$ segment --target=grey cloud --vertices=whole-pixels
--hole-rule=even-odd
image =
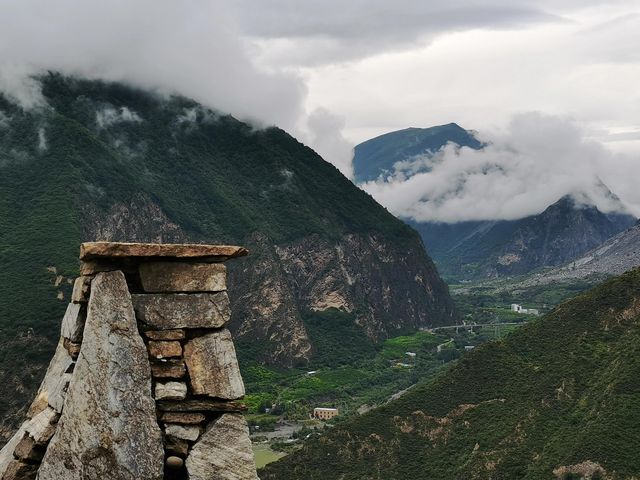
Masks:
[[[600,137],[602,141],[607,142],[637,141],[640,141],[640,129],[635,131],[628,131],[615,133],[611,133]]]
[[[582,131],[572,122],[566,119],[533,113],[515,116],[506,131],[481,138],[488,144],[483,150],[476,150],[449,145],[428,159],[420,158],[413,159],[413,165],[404,163],[388,178],[364,184],[363,188],[394,213],[420,221],[436,221],[453,222],[469,220],[515,219],[540,212],[564,195],[570,194],[579,199],[587,199],[606,212],[618,210],[619,205],[602,186],[602,180],[625,200],[627,208],[638,216],[640,212],[640,195],[632,192],[632,180],[640,171],[639,165],[623,176],[611,171],[611,164],[621,165],[620,161],[600,144],[585,138]],[[429,165],[430,171],[424,172],[425,160]],[[407,171],[420,171],[408,176]]]
[[[337,0],[328,0],[321,2],[301,2],[294,0],[269,0],[258,3],[245,0],[235,3],[240,25],[246,34],[264,41],[265,55],[269,60],[289,64],[317,64],[356,59],[433,40],[438,35],[449,32],[477,28],[499,29],[520,27],[536,23],[564,21],[561,17],[547,12],[537,7],[534,2],[497,1],[490,4],[472,0],[457,0],[446,2],[411,0],[392,2],[385,0],[352,0],[348,2]]]
[[[461,27],[465,28],[481,26],[492,27],[521,25],[540,21],[557,20],[556,16],[547,13],[530,4],[520,5],[507,1],[490,4],[465,0],[443,2],[412,0],[389,2],[385,0],[352,0],[348,2],[337,0],[326,0],[322,2],[302,2],[295,0],[269,0],[260,2],[258,6],[250,0],[244,0],[237,3],[238,15],[246,31],[251,34],[270,38],[327,36],[348,39],[381,36],[411,36],[435,29],[440,31]]]
[[[328,68],[314,70],[306,67],[315,64],[329,65],[426,44],[440,35],[472,29],[515,29],[549,23],[570,22],[573,10],[629,3],[622,0],[495,0],[489,3],[479,0],[453,0],[446,2],[431,0],[351,0],[345,3],[338,0],[267,0],[255,1],[193,0],[184,3],[173,0],[57,0],[0,0],[0,88],[28,107],[43,103],[37,84],[28,76],[49,69],[91,78],[128,82],[141,87],[189,96],[211,108],[251,121],[255,125],[277,125],[304,139],[348,175],[351,167],[348,158],[351,146],[343,135],[344,115],[350,128],[367,128],[368,122],[404,128],[410,111],[420,111],[419,121],[426,118],[422,112],[446,108],[447,120],[464,122],[477,101],[482,115],[498,103],[490,94],[496,79],[515,85],[523,79],[503,75],[523,58],[519,50],[490,69],[493,73],[489,86],[473,77],[471,70],[482,73],[494,57],[471,56],[462,62],[422,65],[424,72],[438,67],[448,77],[431,85],[412,71],[403,77],[416,79],[414,85],[380,83],[380,70],[362,74],[355,91],[349,94],[344,81],[331,90],[338,99],[328,112],[320,94],[309,95],[308,86],[314,84],[313,73],[326,77]],[[602,25],[602,50],[597,50],[590,41],[585,48],[596,61],[613,53],[622,42],[626,56],[635,55],[634,42],[625,42],[614,26]],[[634,18],[619,17],[624,35],[634,34]],[[534,95],[544,79],[536,79],[533,87],[527,86],[524,97],[539,101]],[[357,97],[357,115],[348,115],[348,103]],[[451,85],[450,78],[465,78],[468,82]],[[515,98],[506,96],[500,86],[500,98],[508,102]],[[411,94],[429,90],[434,97]],[[349,71],[344,77],[351,80],[357,72]],[[630,101],[626,108],[635,111]],[[562,58],[557,63],[571,63]]]
[[[353,144],[345,139],[342,134],[345,124],[344,118],[331,113],[327,109],[318,108],[309,115],[307,124],[310,135],[309,139],[311,144],[322,157],[336,166],[347,178],[352,178],[353,174],[352,160],[353,154]]]
[[[38,144],[37,146],[39,151],[42,152],[47,151],[48,147],[45,128],[43,127],[42,127],[38,129]]]
[[[615,62],[635,62],[640,61],[640,50],[637,45],[640,40],[640,13],[634,12],[603,21],[592,27],[581,30],[577,35],[584,50],[583,54],[594,61],[610,63]]]
[[[302,103],[306,94],[304,82],[295,73],[268,71],[256,65],[246,44],[224,2],[217,0],[197,0],[187,3],[164,0],[112,0],[108,2],[69,0],[26,0],[22,1],[0,0],[0,86],[27,106],[38,102],[37,87],[24,81],[27,75],[45,70],[55,70],[87,77],[129,82],[140,86],[170,93],[183,93],[209,106],[246,118],[293,129],[303,112]]]
[[[10,120],[10,119],[5,113],[0,110],[0,129],[5,128],[8,126],[9,126]]]

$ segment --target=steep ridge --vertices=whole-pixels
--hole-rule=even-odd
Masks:
[[[433,381],[414,388],[397,401],[337,426],[325,435],[307,442],[301,451],[267,467],[260,475],[263,480],[300,479],[475,479],[551,479],[586,478],[619,479],[636,478],[640,471],[639,440],[636,427],[640,421],[640,269],[636,269],[601,285],[561,305],[548,315],[522,327],[502,341],[489,343],[477,348]]]
[[[578,203],[570,196],[565,196],[539,214],[512,221],[463,222],[458,224],[411,223],[422,235],[429,252],[434,258],[445,275],[455,278],[474,278],[524,274],[541,267],[560,265],[579,257],[618,233],[632,226],[636,218],[627,214],[604,214],[597,207]]]
[[[183,98],[165,98],[117,84],[77,80],[51,74],[41,79],[46,105],[26,111],[5,98],[0,98],[0,257],[0,325],[3,330],[0,378],[14,394],[0,397],[0,414],[16,411],[36,389],[51,352],[73,277],[77,274],[76,245],[84,240],[226,243],[247,245],[252,254],[230,269],[233,316],[230,324],[242,357],[284,366],[307,362],[315,352],[303,322],[308,312],[337,308],[349,313],[362,336],[372,341],[425,326],[455,322],[456,315],[446,287],[425,252],[418,233],[396,219],[311,150],[278,128],[260,130]]]
[[[568,282],[586,279],[600,279],[621,274],[636,267],[640,266],[640,224],[636,223],[633,227],[613,237],[581,257],[561,266],[535,274],[518,283],[519,286],[525,286],[545,284],[553,282]]]
[[[628,228],[635,220],[631,215],[611,217],[603,213],[595,206],[578,204],[571,196],[565,196],[538,215],[522,219],[508,242],[499,250],[495,265],[495,271],[499,274],[520,274],[542,266],[558,265],[578,257],[622,230]]]

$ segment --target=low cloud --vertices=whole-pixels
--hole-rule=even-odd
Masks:
[[[323,158],[334,165],[348,178],[353,178],[353,173],[352,159],[354,145],[345,139],[342,134],[345,124],[344,118],[333,114],[326,109],[318,108],[311,113],[308,118],[307,125],[310,135],[309,142]]]
[[[108,2],[67,0],[52,2],[44,0],[24,0],[19,2],[0,0],[0,88],[28,107],[42,101],[37,86],[28,76],[50,70],[83,77],[125,82],[166,93],[179,93],[193,98],[209,107],[234,114],[239,118],[290,129],[294,129],[304,112],[303,103],[306,93],[304,82],[295,72],[271,71],[256,65],[252,58],[250,45],[245,41],[225,3],[220,0],[196,0],[186,3],[169,0],[113,0]]]
[[[37,146],[39,151],[42,152],[47,151],[48,147],[45,128],[41,126],[38,130],[38,144]]]
[[[106,107],[96,111],[96,123],[101,128],[106,128],[112,125],[123,123],[137,123],[142,121],[142,118],[135,112],[126,107],[122,107],[118,109],[111,107]]]
[[[514,110],[542,109],[553,112],[572,111],[585,103],[583,117],[600,119],[608,125],[626,126],[627,118],[636,119],[637,105],[628,100],[638,83],[627,67],[637,60],[637,15],[625,0],[494,0],[489,6],[475,0],[453,0],[445,4],[434,0],[368,0],[309,2],[290,0],[239,1],[199,0],[180,2],[173,0],[57,0],[0,0],[0,89],[28,108],[44,103],[38,85],[30,76],[51,70],[92,79],[119,81],[164,93],[178,93],[257,126],[276,125],[303,139],[348,176],[352,170],[348,158],[351,146],[342,133],[359,129],[360,134],[345,136],[360,141],[382,130],[455,121],[460,123],[486,121],[488,110],[501,121]],[[599,25],[596,29],[582,31],[575,12],[585,12],[586,26]],[[584,70],[574,71],[575,58],[588,60]],[[370,186],[383,198],[392,186]],[[476,35],[501,32],[499,39]],[[466,151],[445,154],[466,159]],[[405,212],[409,207],[397,199],[397,208]],[[464,32],[472,34],[467,40],[458,38]],[[412,214],[425,215],[421,207]],[[613,71],[610,61],[620,63]]]
[[[306,107],[307,87],[300,73],[294,69],[270,68],[258,64],[256,48],[238,24],[248,10],[260,9],[260,5],[250,6],[244,11],[234,11],[228,3],[220,0],[195,0],[187,4],[170,0],[141,0],[134,2],[115,0],[109,2],[66,0],[51,2],[44,0],[23,0],[19,2],[0,0],[0,90],[27,109],[45,104],[34,76],[50,70],[86,78],[123,82],[162,93],[185,95],[216,111],[229,113],[259,128],[276,125],[305,140],[346,175],[350,175],[351,144],[342,137],[343,120],[325,109],[315,110],[308,116]],[[103,108],[96,113],[96,122],[102,129],[117,123],[141,121],[136,113],[127,109]],[[197,111],[186,112],[182,122],[194,119]]]
[[[640,212],[640,195],[633,186],[634,179],[640,174],[640,166],[633,167],[625,175],[621,175],[620,167],[632,165],[631,159],[608,151],[598,142],[587,139],[580,127],[568,119],[536,113],[516,115],[505,130],[479,137],[486,145],[481,151],[449,144],[436,154],[418,157],[396,164],[393,172],[385,178],[363,184],[363,188],[394,213],[400,216],[422,221],[456,222],[470,220],[516,219],[538,213],[565,195],[570,195],[582,202],[595,204],[605,212],[621,210],[620,203],[610,196],[603,182],[616,194],[620,196],[626,208],[637,216]]]

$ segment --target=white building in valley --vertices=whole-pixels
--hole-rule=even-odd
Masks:
[[[537,309],[526,309],[522,307],[522,305],[513,303],[515,304],[511,304],[511,311],[513,311],[520,314],[524,314],[539,315],[539,310]]]

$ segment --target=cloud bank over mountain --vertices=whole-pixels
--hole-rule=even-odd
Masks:
[[[632,162],[633,158],[611,152],[595,141],[587,139],[578,125],[566,118],[535,113],[516,115],[505,130],[478,136],[487,146],[479,150],[449,144],[433,156],[427,155],[396,163],[394,170],[391,174],[374,182],[365,183],[362,187],[395,214],[421,221],[457,222],[471,220],[516,219],[539,213],[563,196],[569,194],[579,202],[596,205],[604,212],[620,211],[622,204],[637,216],[640,212],[640,197],[634,184],[640,173],[640,162]],[[622,197],[626,205],[610,194],[605,184]],[[626,173],[619,168],[611,169],[613,165],[626,165]]]
[[[413,125],[424,126],[454,122],[485,130],[490,116],[491,125],[503,125],[514,112],[538,110],[553,114],[568,113],[588,123],[595,136],[619,148],[635,149],[640,133],[637,119],[638,49],[639,0],[541,0],[497,0],[488,4],[474,0],[455,0],[445,3],[433,0],[354,0],[349,2],[280,0],[226,2],[222,0],[149,0],[100,2],[96,0],[0,0],[0,89],[11,93],[27,106],[38,103],[38,88],[28,76],[48,70],[94,78],[127,82],[137,86],[186,95],[206,105],[261,126],[278,125],[310,145],[349,177],[352,145],[380,133]]]

